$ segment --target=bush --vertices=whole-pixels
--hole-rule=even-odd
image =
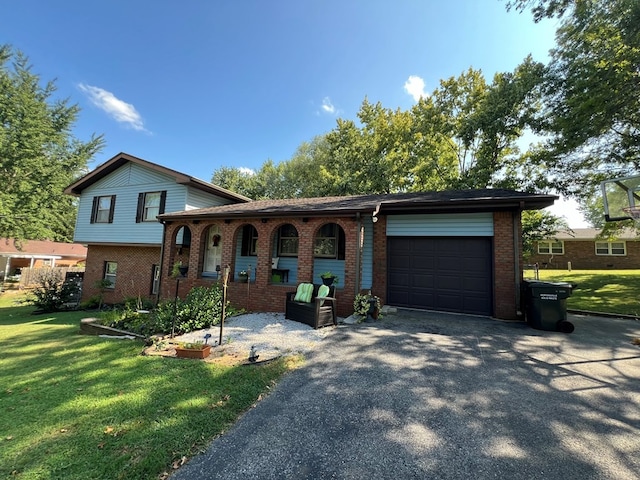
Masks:
[[[177,303],[173,300],[162,302],[153,313],[157,332],[170,333],[175,311],[176,315],[174,333],[180,334],[213,326],[219,324],[222,312],[222,288],[218,283],[208,287],[195,287],[189,292],[184,300],[177,298]],[[227,313],[231,313],[231,307]]]
[[[32,296],[29,300],[39,311],[46,312],[52,312],[64,309],[65,304],[72,302],[79,289],[78,285],[74,282],[64,282],[63,273],[53,269],[48,271],[42,272],[38,284],[32,292]]]
[[[100,314],[101,324],[147,336],[159,333],[171,333],[175,310],[176,314],[174,333],[178,335],[195,330],[204,329],[219,324],[222,312],[222,289],[220,285],[216,284],[209,287],[195,287],[189,292],[184,300],[178,298],[177,302],[171,300],[160,303],[151,313],[139,313],[136,308],[139,304],[139,299],[128,299],[123,306]],[[228,304],[226,314],[230,315],[238,311]]]

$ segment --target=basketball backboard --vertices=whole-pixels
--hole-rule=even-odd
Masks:
[[[630,219],[637,219],[640,212],[640,175],[620,178],[603,181],[601,185],[604,203],[605,219],[608,222]]]

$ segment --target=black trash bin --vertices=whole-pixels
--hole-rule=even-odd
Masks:
[[[567,315],[566,300],[572,293],[573,285],[568,283],[558,283],[539,281],[523,281],[523,297],[525,314],[527,323],[532,327],[536,329],[550,331],[561,331],[565,333],[571,333],[574,328],[572,324],[567,321]]]

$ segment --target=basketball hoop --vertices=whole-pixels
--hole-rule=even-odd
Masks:
[[[640,207],[636,206],[632,206],[623,208],[621,209],[636,221],[640,220]]]

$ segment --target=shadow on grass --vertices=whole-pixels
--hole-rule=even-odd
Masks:
[[[26,310],[13,311],[16,317],[7,319],[2,308],[0,315],[0,411],[9,413],[0,416],[0,478],[10,477],[13,472],[29,478],[157,478],[161,472],[171,468],[171,463],[200,451],[212,437],[222,432],[286,369],[285,362],[275,362],[265,368],[223,367],[200,361],[141,356],[142,343],[79,335],[79,320],[85,316],[81,311],[30,317]]]

